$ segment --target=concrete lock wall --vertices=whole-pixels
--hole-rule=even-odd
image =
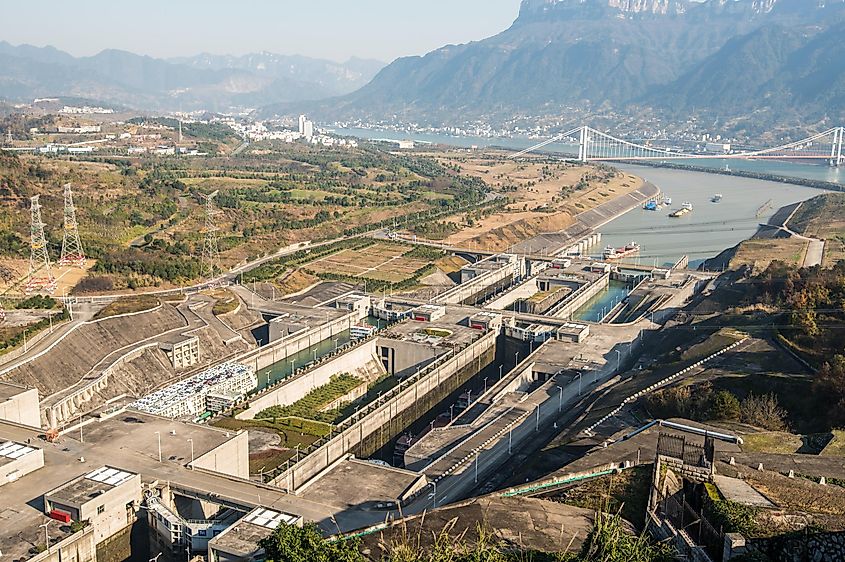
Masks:
[[[564,319],[571,319],[577,310],[592,298],[603,290],[608,287],[610,279],[610,274],[608,273],[603,275],[594,282],[579,289],[563,302],[561,306],[557,306],[548,311],[548,315]]]
[[[316,326],[290,338],[271,343],[259,349],[250,351],[236,358],[235,361],[252,366],[257,370],[263,369],[315,344],[333,337],[338,334],[350,329],[353,325],[366,316],[366,311],[353,311],[326,324]]]
[[[361,457],[370,454],[437,403],[439,397],[443,398],[459,387],[461,378],[469,379],[473,370],[477,371],[495,358],[495,346],[498,332],[489,332],[398,394],[383,403],[380,407],[353,424],[315,451],[276,478],[271,483],[293,492],[351,451],[356,450]]]
[[[315,388],[327,384],[332,376],[351,371],[367,362],[374,356],[376,348],[376,340],[370,340],[324,364],[288,378],[277,387],[250,401],[249,408],[236,415],[236,419],[253,419],[258,413],[267,408],[278,405],[284,406],[292,404],[303,397]]]
[[[485,289],[508,278],[513,276],[516,271],[517,263],[505,263],[498,269],[485,273],[455,287],[436,297],[435,302],[438,304],[460,304],[485,291]]]
[[[438,356],[444,354],[447,349],[410,341],[395,340],[377,337],[374,352],[377,358],[385,364],[386,372],[399,378],[404,378],[416,373],[418,368],[423,368]]]
[[[93,526],[89,526],[84,529],[55,544],[51,544],[50,548],[40,553],[29,559],[29,562],[97,562],[97,551]]]
[[[39,408],[39,395],[37,389],[31,388],[20,387],[21,392],[13,396],[9,399],[0,403],[0,419],[35,428],[41,428],[41,420]]]
[[[249,444],[247,431],[241,431],[231,439],[194,460],[193,466],[200,469],[204,469],[215,473],[227,475],[245,479],[249,479]]]

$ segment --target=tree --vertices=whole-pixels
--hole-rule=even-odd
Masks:
[[[719,420],[738,420],[740,416],[740,403],[735,395],[728,391],[722,390],[715,394],[711,410],[711,418]]]
[[[364,558],[359,551],[359,543],[358,539],[333,542],[329,542],[323,538],[317,526],[313,522],[300,527],[282,524],[275,530],[273,534],[259,541],[259,545],[265,552],[265,559],[269,562],[362,562]]]

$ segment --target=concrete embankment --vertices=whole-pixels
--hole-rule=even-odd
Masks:
[[[648,201],[660,195],[661,191],[657,186],[649,182],[645,182],[642,186],[635,190],[577,215],[575,224],[562,231],[554,233],[546,233],[515,245],[512,251],[518,253],[540,253],[550,255],[554,254],[573,242],[590,234],[594,231],[622,215],[642,205]]]

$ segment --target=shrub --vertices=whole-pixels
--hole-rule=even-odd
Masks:
[[[714,396],[710,413],[711,418],[717,420],[738,420],[740,417],[740,403],[737,397],[729,391],[722,390],[717,392]]]
[[[770,394],[759,396],[750,393],[742,402],[740,406],[741,418],[743,422],[772,431],[783,431],[787,426],[785,422],[786,415],[786,411],[779,406],[777,398],[774,394]]]

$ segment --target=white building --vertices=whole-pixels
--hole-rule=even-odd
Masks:
[[[305,115],[301,115],[299,116],[298,129],[300,135],[304,135],[305,131],[305,125],[307,121],[307,119]]]
[[[313,124],[310,120],[306,120],[303,126],[303,130],[302,134],[305,139],[310,140],[314,135],[314,129]]]

